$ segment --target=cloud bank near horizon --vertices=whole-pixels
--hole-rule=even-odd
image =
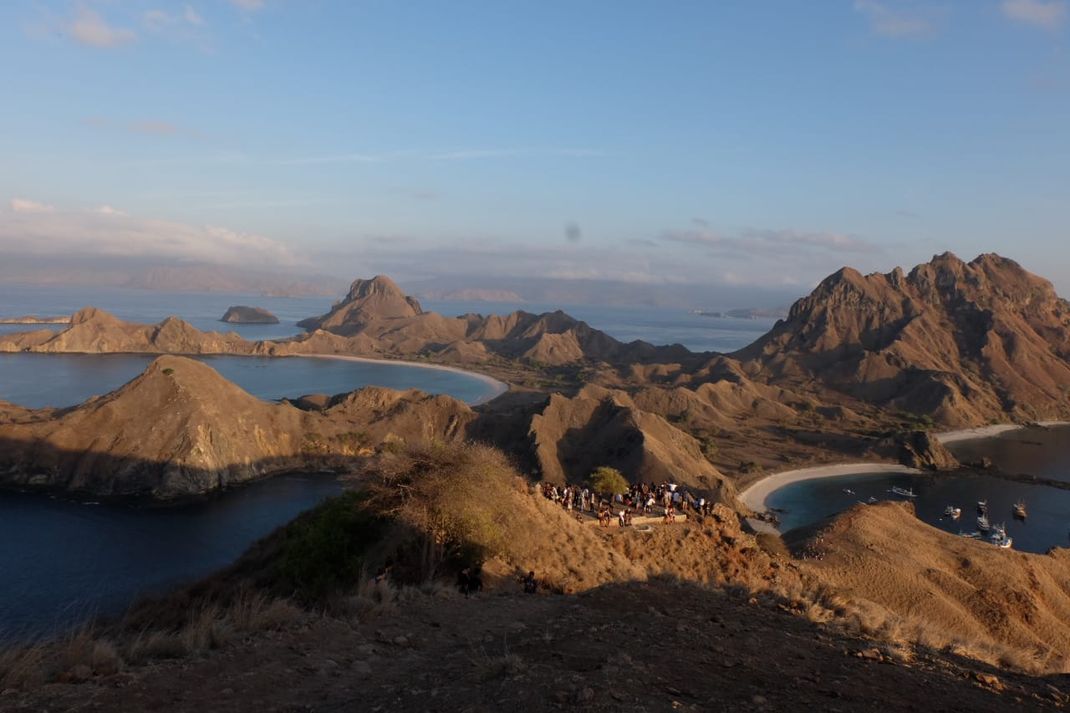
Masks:
[[[140,258],[207,263],[236,267],[285,268],[308,267],[308,262],[285,244],[262,236],[213,225],[198,226],[160,219],[134,216],[106,204],[90,209],[66,209],[23,197],[10,199],[7,210],[0,210],[0,249],[8,254],[37,257]]]

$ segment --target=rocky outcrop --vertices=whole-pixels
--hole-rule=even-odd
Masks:
[[[894,458],[904,465],[923,470],[948,471],[957,469],[961,465],[953,454],[933,435],[925,431],[910,431],[881,440],[872,450],[872,454],[881,457]]]
[[[229,307],[219,321],[234,324],[279,324],[279,319],[273,314],[264,308],[238,305]]]
[[[865,276],[848,268],[838,271],[792,307],[790,316],[755,344],[735,354],[750,377],[772,383],[817,384],[879,406],[915,414],[927,414],[944,426],[971,426],[1008,418],[1023,421],[1067,417],[1070,409],[1065,389],[1070,382],[1070,304],[1057,296],[1050,283],[1025,271],[1017,263],[996,255],[983,255],[968,263],[947,252],[905,274],[902,270]]]

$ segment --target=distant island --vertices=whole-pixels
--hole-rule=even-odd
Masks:
[[[0,325],[27,325],[44,324],[48,325],[57,324],[69,324],[71,320],[71,315],[61,316],[42,316],[27,315],[16,317],[0,317]]]
[[[693,310],[691,313],[696,315],[717,318],[746,319],[781,319],[786,318],[789,314],[789,309],[785,307],[777,308],[745,308],[720,311]]]
[[[264,308],[238,305],[240,306],[230,306],[220,320],[222,322],[234,324],[279,324],[279,319],[273,314]]]

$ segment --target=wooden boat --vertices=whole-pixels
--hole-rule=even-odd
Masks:
[[[1020,500],[1013,505],[1013,513],[1015,518],[1022,519],[1026,519],[1027,515],[1026,507],[1024,501]]]

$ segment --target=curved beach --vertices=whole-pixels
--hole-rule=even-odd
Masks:
[[[456,373],[471,377],[492,387],[492,393],[473,402],[469,405],[476,405],[487,402],[508,391],[509,385],[488,375],[455,367],[443,365],[394,359],[382,359],[345,355],[317,354],[296,354],[288,355],[304,358],[325,359],[366,363],[403,365],[412,367]]]
[[[766,503],[768,496],[778,489],[796,482],[839,476],[871,474],[876,475],[899,474],[919,474],[924,471],[897,464],[860,462],[856,463],[822,465],[771,474],[757,481],[742,491],[738,497],[745,506],[756,512],[764,512],[767,508]],[[997,424],[977,428],[963,429],[934,434],[941,444],[947,444],[968,440],[993,437],[1003,433],[1026,429],[1030,425],[1012,424]],[[1070,426],[1070,422],[1058,421],[1046,421],[1034,425],[1044,427]]]

